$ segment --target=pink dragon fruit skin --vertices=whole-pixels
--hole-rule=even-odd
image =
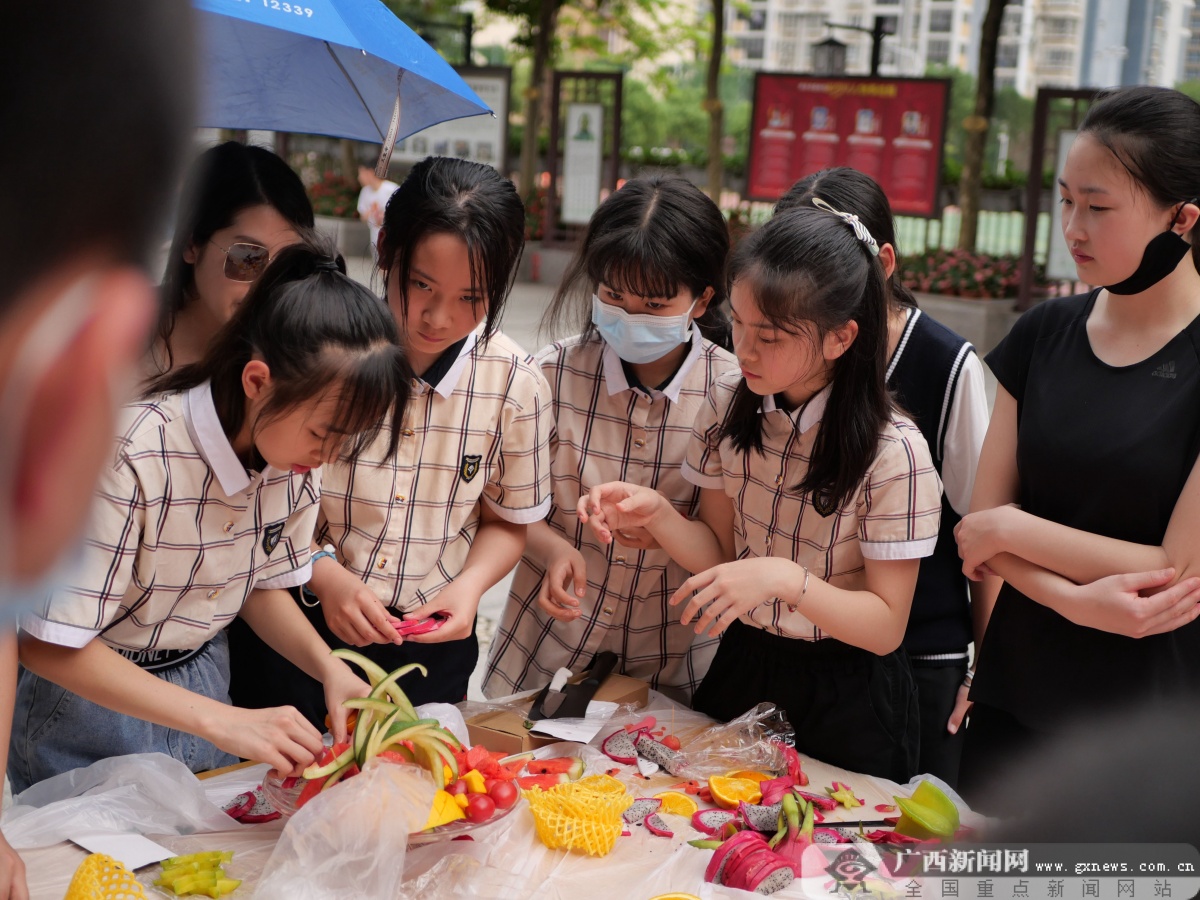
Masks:
[[[267,822],[280,818],[281,813],[275,809],[263,792],[260,785],[254,792],[255,803],[237,819],[244,824],[255,824]]]
[[[616,762],[627,765],[632,765],[636,763],[638,755],[634,744],[634,738],[622,728],[605,738],[601,745],[602,752]]]
[[[697,830],[710,835],[715,835],[729,822],[739,820],[738,814],[732,810],[712,809],[701,809],[692,815],[692,825]]]
[[[674,834],[664,820],[657,813],[653,813],[645,817],[642,823],[651,834],[663,837],[672,838]]]

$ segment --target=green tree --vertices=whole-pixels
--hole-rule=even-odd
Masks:
[[[705,107],[709,117],[707,149],[708,156],[707,169],[707,190],[713,201],[719,203],[723,180],[722,142],[724,127],[724,111],[719,91],[721,66],[723,61],[725,7],[724,0],[711,0],[712,29],[707,63]]]
[[[966,137],[959,197],[961,223],[958,244],[959,249],[974,250],[976,239],[985,150],[995,97],[995,71],[998,43],[1006,0],[989,0],[981,30],[977,86],[973,114],[965,121]]]

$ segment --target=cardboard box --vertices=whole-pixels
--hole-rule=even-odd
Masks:
[[[470,741],[472,745],[481,745],[492,751],[511,754],[533,750],[552,743],[559,742],[557,738],[533,734],[525,726],[527,719],[517,711],[502,710],[487,712],[474,716],[466,721]],[[622,705],[644,706],[648,700],[648,685],[644,681],[619,675],[610,675],[602,682],[593,699],[612,702]],[[531,707],[536,691],[524,700],[520,708],[524,712]],[[582,675],[572,681],[582,680]]]

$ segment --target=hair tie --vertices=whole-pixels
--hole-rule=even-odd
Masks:
[[[852,228],[857,238],[866,245],[872,256],[877,257],[879,253],[879,245],[866,227],[855,214],[848,213],[838,210],[819,197],[812,197],[811,202],[814,207],[830,212],[837,216]]]
[[[344,274],[343,270],[338,265],[335,260],[327,258],[323,258],[316,263],[314,267],[314,272],[320,272],[324,271],[333,272],[339,274]]]

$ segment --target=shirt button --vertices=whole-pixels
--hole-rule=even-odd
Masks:
[[[645,446],[645,441],[640,439],[634,441],[634,447],[641,448]]]
[[[765,540],[765,545],[766,547],[770,547],[772,542],[771,536],[767,536]]]
[[[783,476],[778,474],[775,480],[775,484],[778,485],[782,484],[783,480]]]
[[[603,611],[605,615],[612,615],[613,613],[613,608],[611,607],[605,607],[604,606]]]
[[[223,527],[224,533],[229,533],[233,530],[234,524],[233,522],[227,522]]]
[[[397,494],[395,497],[396,500],[400,502],[404,502],[406,500],[406,496],[402,494]]]
[[[215,589],[210,591],[206,594],[208,599],[213,599],[221,592]]]
[[[387,559],[380,559],[377,565],[377,569],[384,570],[387,564]]]
[[[620,555],[615,558],[615,561],[619,563],[624,563],[626,558],[622,555]]]
[[[410,437],[415,435],[415,431],[412,429],[404,429],[401,434],[406,437]]]

